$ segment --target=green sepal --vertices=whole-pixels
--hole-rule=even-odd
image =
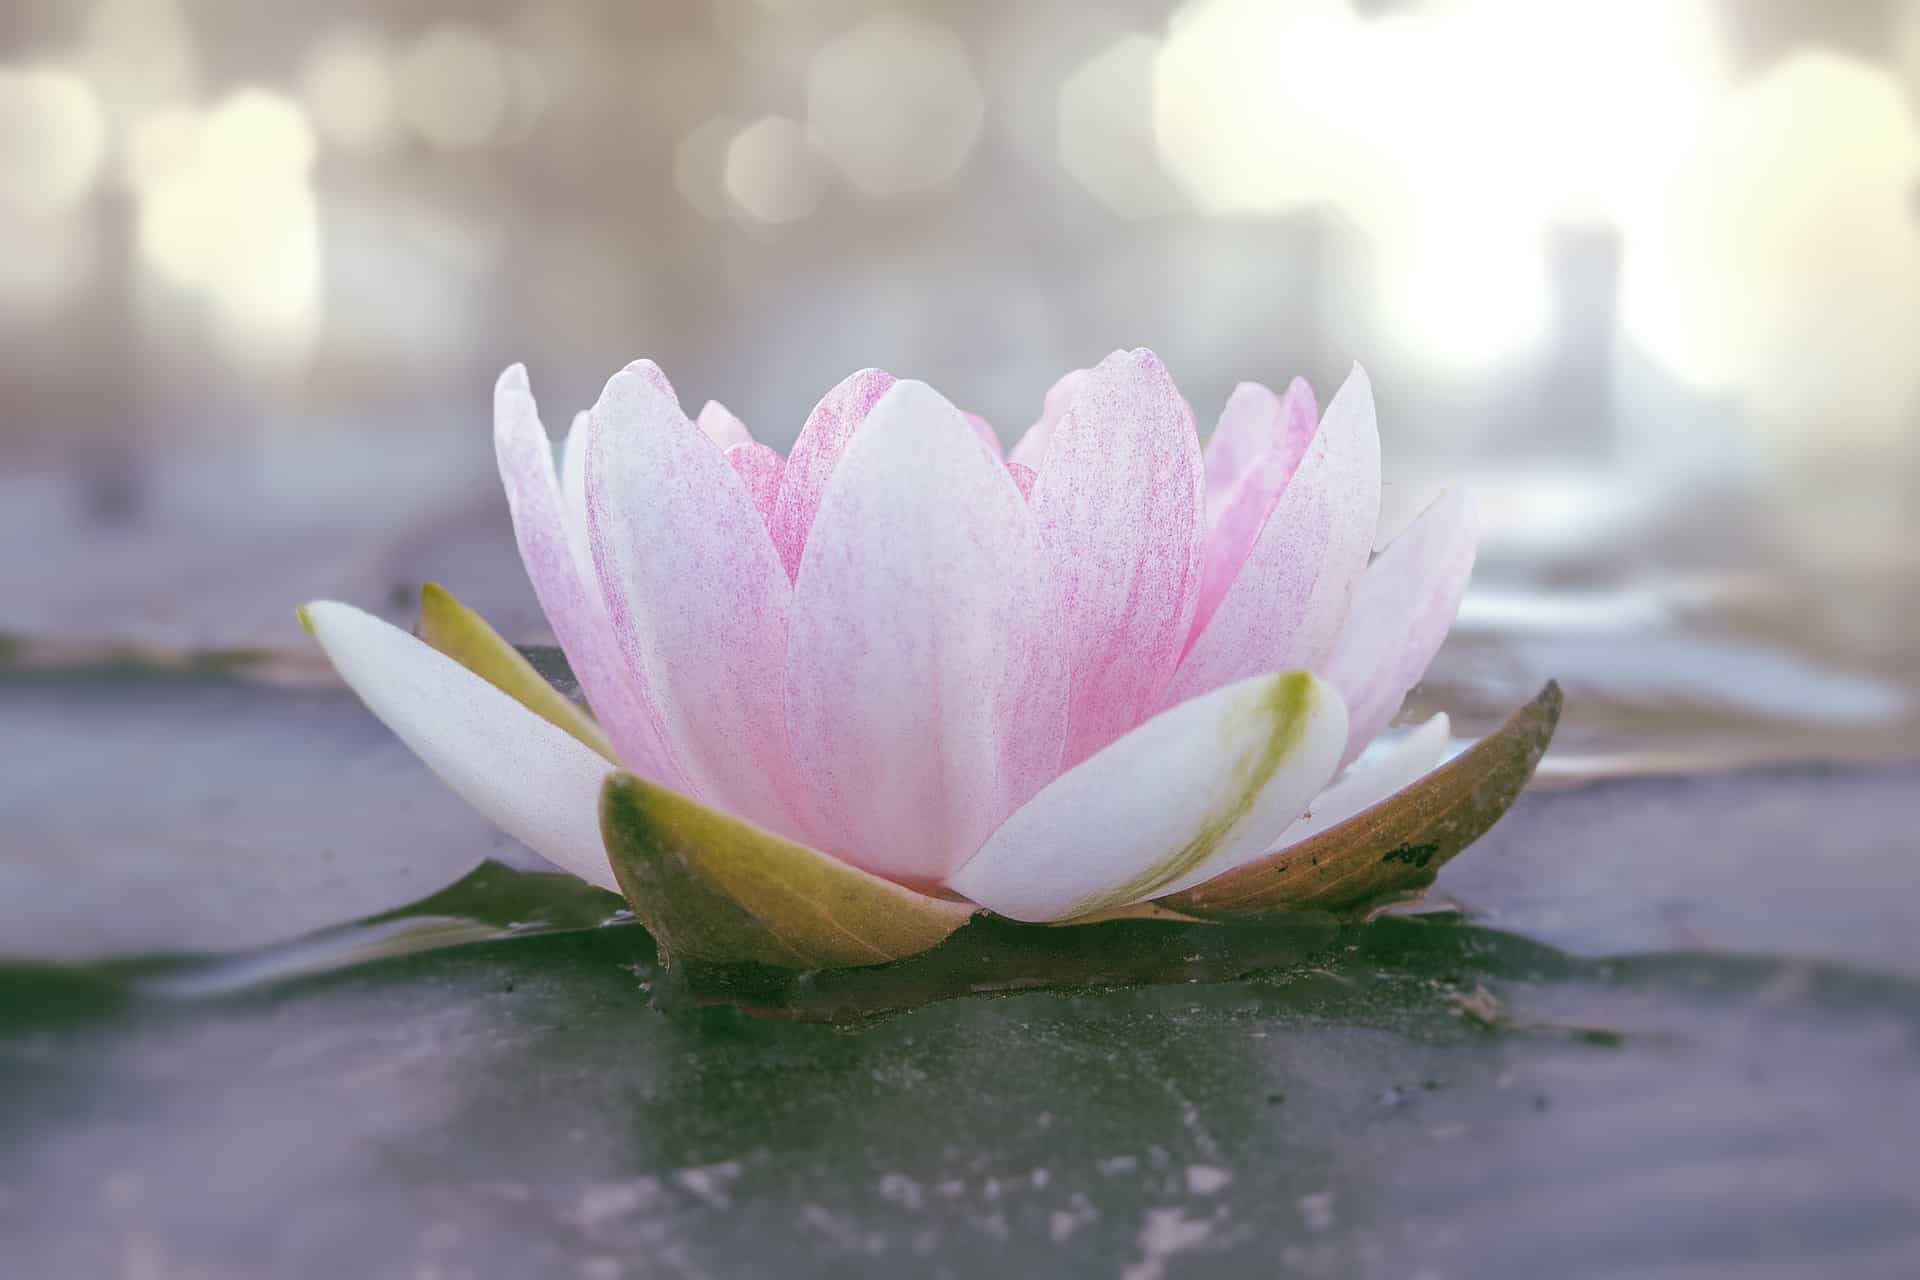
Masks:
[[[1440,867],[1488,830],[1509,808],[1530,779],[1557,726],[1563,699],[1558,683],[1550,681],[1534,699],[1514,712],[1501,727],[1453,760],[1372,807],[1312,837],[1187,890],[1160,900],[1158,905],[1188,916],[1209,919],[1242,919],[1276,912],[1321,911],[1361,916],[1381,906],[1416,896],[1433,882]]]
[[[974,904],[926,895],[879,877],[622,771],[608,778],[601,795],[601,829],[615,877],[634,912],[651,933],[669,962],[754,963],[793,969],[828,969],[878,964],[920,953],[944,940],[976,912]]]
[[[509,695],[538,715],[617,765],[619,761],[600,727],[578,706],[555,689],[516,648],[503,639],[484,619],[439,585],[429,582],[422,586],[420,616],[415,630],[418,638]]]

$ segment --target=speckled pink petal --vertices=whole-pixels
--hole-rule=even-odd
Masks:
[[[1057,423],[1066,413],[1081,382],[1091,372],[1086,369],[1075,369],[1059,378],[1045,394],[1041,416],[1022,436],[1007,455],[1010,461],[1020,463],[1037,471],[1041,468],[1052,433]]]
[[[969,857],[991,831],[1057,771],[1064,737],[1068,675],[1061,622],[1037,525],[1002,466],[985,451],[957,410],[924,383],[899,382],[882,397],[842,455],[813,522],[796,582],[788,654],[788,717],[798,770],[808,784],[815,845],[874,872],[913,883],[934,883]]]
[[[774,543],[790,580],[796,576],[809,533],[829,480],[856,430],[895,379],[879,369],[864,369],[847,377],[824,396],[810,414],[788,455],[770,526]]]
[[[649,362],[640,362],[612,378],[592,412],[587,456],[587,510],[593,553],[614,634],[624,657],[654,692],[665,732],[699,797],[783,834],[798,833],[790,800],[792,767],[784,725],[784,658],[792,590],[742,478],[710,439],[684,417],[663,377]]]
[[[1053,582],[1067,620],[1072,686],[1063,766],[1072,767],[1146,718],[1170,677],[1188,636],[1199,586],[1203,484],[1202,457],[1190,410],[1157,356],[1142,349],[1112,354],[1080,382],[1068,412],[1059,421],[1029,500],[1047,548]]]
[[[1323,668],[1346,618],[1358,578],[1366,566],[1380,507],[1380,449],[1370,386],[1363,370],[1358,365],[1330,404],[1300,464],[1261,526],[1252,548],[1181,661],[1162,703],[1171,704],[1244,677],[1268,671]]]
[[[1350,709],[1350,737],[1344,759],[1352,761],[1397,714],[1408,692],[1420,681],[1451,627],[1472,571],[1477,548],[1478,522],[1473,502],[1464,492],[1451,491],[1437,499],[1373,561],[1360,580],[1348,618],[1325,670],[1328,680],[1340,690]]]
[[[592,560],[584,549],[585,523],[570,518],[555,467],[552,446],[540,421],[523,366],[515,364],[501,375],[495,390],[495,447],[519,549],[539,602],[594,713],[628,769],[682,791],[689,785],[661,729],[657,708],[639,675],[629,670],[609,628],[597,576],[581,571]],[[584,478],[584,435],[576,427],[567,444],[568,478]]]
[[[753,436],[745,424],[719,401],[709,400],[702,408],[696,420],[697,424],[708,437],[723,450],[753,442]]]
[[[1282,397],[1261,383],[1243,382],[1231,392],[1204,450],[1209,517],[1218,512],[1251,466],[1277,452],[1291,456],[1292,461],[1281,466],[1288,475],[1297,464],[1317,426],[1317,405],[1310,385],[1303,378],[1294,378]]]
[[[745,485],[749,498],[770,529],[773,512],[785,463],[780,453],[766,445],[751,441],[734,445],[726,450],[725,456]]]
[[[1010,461],[1005,464],[1007,471],[1023,498],[1030,498],[1037,479],[1036,474],[1032,468],[1022,463]]]
[[[1302,379],[1294,379],[1284,400],[1258,384],[1242,383],[1229,402],[1208,449],[1207,531],[1203,553],[1202,581],[1192,628],[1195,635],[1205,628],[1251,552],[1273,510],[1302,461],[1317,430],[1317,418],[1311,390]],[[1223,466],[1225,454],[1245,453],[1244,465],[1223,489],[1215,489],[1216,467]],[[1241,440],[1239,444],[1221,444],[1223,435]]]

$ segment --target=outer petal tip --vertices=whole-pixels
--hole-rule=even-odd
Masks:
[[[745,423],[717,400],[709,400],[701,409],[695,421],[702,431],[722,449],[753,443],[753,436]]]
[[[1558,684],[1550,680],[1539,694],[1473,747],[1360,811],[1301,840],[1162,901],[1164,907],[1204,918],[1253,918],[1280,911],[1321,910],[1364,916],[1383,905],[1423,891],[1442,865],[1476,840],[1506,812],[1530,779],[1557,727],[1563,700]]]
[[[303,608],[313,635],[339,674],[362,700],[431,770],[497,826],[572,873],[604,887],[615,887],[595,818],[596,797],[609,766],[605,759],[472,671],[413,636],[363,611],[332,601],[314,601]]]
[[[1004,823],[947,883],[952,889],[1007,917],[1034,922],[1093,916],[1205,880],[1268,847],[1323,787],[1336,766],[1347,732],[1345,708],[1333,687],[1305,671],[1250,677],[1165,711],[1053,781]]]

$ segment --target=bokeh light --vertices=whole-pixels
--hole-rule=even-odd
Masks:
[[[1276,6],[1253,0],[1197,0],[1178,13],[1155,70],[1155,125],[1163,163],[1201,207],[1215,213],[1325,211],[1356,226],[1379,246],[1386,321],[1410,351],[1443,364],[1474,365],[1522,353],[1541,337],[1546,318],[1545,231],[1558,221],[1612,218],[1656,194],[1689,127],[1709,112],[1721,80],[1714,30],[1700,8],[1648,0],[1580,0],[1546,7],[1521,0],[1451,0],[1368,18],[1339,0]],[[1623,67],[1633,67],[1631,92],[1620,91]]]
[[[730,145],[740,130],[743,122],[731,116],[718,116],[702,122],[680,139],[674,150],[674,181],[676,189],[692,208],[710,221],[728,221],[733,214],[726,187],[725,170]]]
[[[1153,72],[1162,42],[1136,32],[1120,38],[1085,62],[1061,86],[1058,103],[1058,155],[1060,164],[1074,180],[1114,213],[1127,218],[1150,217],[1180,208],[1183,199],[1161,169],[1154,141],[1151,91]]]
[[[1810,52],[1794,55],[1733,95],[1689,144],[1662,201],[1646,206],[1631,225],[1622,303],[1626,331],[1675,373],[1703,389],[1735,391],[1756,425],[1777,432],[1820,426],[1800,442],[1829,450],[1844,435],[1857,447],[1889,448],[1908,437],[1920,384],[1915,338],[1920,309],[1920,220],[1914,202],[1920,183],[1920,126],[1898,82],[1884,70],[1836,54]]]
[[[497,41],[482,29],[467,24],[450,22],[431,27],[409,46],[399,61],[397,95],[399,114],[412,132],[433,146],[452,149],[479,147],[493,141],[506,123],[510,104],[509,62]]]
[[[90,191],[100,174],[106,154],[107,132],[103,109],[89,82],[72,73],[49,66],[22,69],[0,68],[0,211],[31,215],[51,215],[73,207]]]
[[[807,75],[807,126],[814,140],[853,185],[869,195],[886,196],[937,186],[953,179],[979,139],[985,111],[984,99],[964,43],[950,30],[926,20],[879,13],[827,42],[814,56]]]
[[[245,89],[232,93],[204,114],[169,113],[157,119],[148,135],[147,156],[136,166],[139,200],[138,240],[142,257],[161,277],[206,299],[216,316],[248,349],[278,355],[308,342],[317,312],[321,268],[317,202],[311,183],[316,138],[303,110],[293,99],[267,90]]]
[[[742,214],[758,223],[773,224],[791,222],[808,216],[820,203],[825,178],[803,125],[783,116],[766,116],[743,127],[726,145],[723,164],[723,182],[727,195]]]
[[[331,144],[358,155],[382,155],[397,141],[399,123],[395,100],[395,70],[389,50],[377,31],[370,29],[347,29],[330,34],[315,46],[306,61],[302,79],[305,103],[318,131]]]
[[[195,35],[178,0],[98,0],[87,13],[81,35],[79,67],[114,115],[124,117],[192,99],[200,90],[200,60]]]

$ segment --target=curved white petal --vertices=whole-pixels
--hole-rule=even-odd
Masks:
[[[561,502],[569,543],[578,573],[593,592],[598,593],[597,573],[593,566],[586,520],[586,449],[589,432],[589,412],[581,411],[575,415],[562,445],[559,476]]]
[[[602,593],[587,550],[584,520],[584,449],[586,438],[577,420],[566,444],[565,487],[555,468],[554,451],[538,415],[524,368],[516,363],[501,375],[495,390],[495,447],[518,547],[538,601],[596,716],[627,768],[677,790],[688,789],[686,779],[663,733],[651,691],[625,663],[610,629]]]
[[[587,458],[587,505],[593,555],[611,624],[624,658],[653,691],[665,733],[698,797],[783,834],[798,833],[791,805],[791,759],[784,722],[784,661],[791,587],[747,486],[720,448],[682,414],[663,376],[643,361],[611,379],[592,413]]]
[[[1034,921],[1064,919],[1109,910],[1198,883],[1262,851],[1302,812],[1331,776],[1346,738],[1346,713],[1335,690],[1307,672],[1256,677],[1221,688],[1160,714],[1052,782],[994,832],[977,854],[946,882],[955,891],[1009,918]]]
[[[1182,660],[1161,703],[1169,705],[1262,671],[1323,668],[1350,609],[1356,583],[1366,566],[1378,520],[1381,494],[1380,451],[1373,398],[1366,374],[1357,364],[1326,410],[1306,453],[1268,516],[1243,564]]]
[[[880,399],[842,454],[813,521],[796,582],[789,649],[787,711],[798,771],[808,784],[814,844],[872,872],[912,882],[935,882],[971,854],[994,828],[1056,772],[1064,736],[1068,678],[1064,638],[1037,525],[1008,473],[949,402],[920,382],[897,382]]]
[[[1308,809],[1266,852],[1275,852],[1316,835],[1364,811],[1425,776],[1445,760],[1451,743],[1450,719],[1441,712],[1392,743],[1381,743],[1383,749],[1356,761],[1312,802]]]
[[[343,679],[373,712],[445,783],[493,823],[560,867],[596,885],[618,892],[599,830],[598,802],[601,785],[612,770],[604,758],[465,667],[403,631],[348,605],[322,600],[305,606],[301,617]]]
[[[1477,547],[1478,523],[1474,504],[1464,492],[1444,493],[1368,566],[1358,586],[1349,617],[1324,672],[1348,703],[1351,716],[1350,736],[1345,758],[1352,760],[1393,720],[1409,691],[1421,680],[1452,626],[1473,567]]]

